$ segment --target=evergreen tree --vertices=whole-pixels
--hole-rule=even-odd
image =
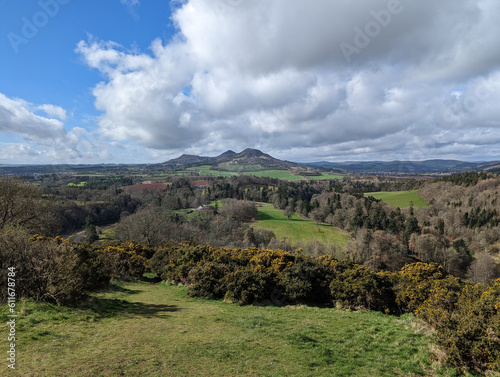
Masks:
[[[85,236],[86,242],[91,243],[92,243],[98,240],[99,238],[97,231],[95,226],[91,224],[91,219],[89,215],[86,219],[85,230]]]

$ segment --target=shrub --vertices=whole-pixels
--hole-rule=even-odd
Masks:
[[[26,233],[17,229],[10,229],[3,232],[0,237],[0,267],[3,272],[9,267],[16,267],[16,297],[31,298],[37,301],[46,301],[61,305],[75,304],[82,300],[89,290],[99,288],[109,283],[109,271],[98,257],[97,253],[88,246],[70,242],[59,237],[52,239],[38,236],[29,239]],[[6,273],[0,277],[0,283],[6,285]],[[6,299],[4,289],[0,294],[0,299],[3,303]]]
[[[230,301],[236,301],[243,305],[259,303],[272,299],[272,284],[269,276],[261,272],[256,272],[246,268],[238,268],[225,277],[225,282],[227,289],[224,299]]]
[[[331,295],[333,300],[344,304],[351,308],[358,308],[360,307],[373,310],[395,310],[394,300],[395,296],[392,287],[392,282],[388,275],[384,274],[378,274],[361,265],[353,265],[349,268],[345,268],[336,273],[330,284]]]
[[[325,304],[331,302],[331,297],[327,279],[327,273],[326,268],[322,266],[311,258],[298,257],[292,265],[285,267],[283,271],[279,273],[277,277],[278,289],[283,292],[283,297],[288,303],[293,303]]]
[[[403,267],[398,274],[398,283],[396,289],[397,293],[396,300],[397,304],[401,306],[404,311],[414,312],[429,298],[431,290],[435,280],[443,279],[448,275],[442,266],[436,264],[414,263]]]
[[[500,371],[500,279],[487,286],[467,284],[462,291],[455,305],[456,309],[447,313],[448,322],[433,320],[436,331],[437,342],[447,353],[450,363],[457,366],[481,373],[487,370]]]
[[[198,267],[193,268],[189,271],[188,278],[188,282],[191,284],[189,288],[189,296],[194,297],[193,296],[214,299],[218,299],[223,298],[227,290],[224,278],[229,272],[229,269],[227,265],[212,262],[208,262]]]
[[[125,245],[113,246],[109,246],[103,249],[98,249],[97,252],[102,261],[107,265],[110,270],[111,277],[113,278],[132,279],[130,278],[138,279],[142,277],[146,268],[146,259],[142,256],[137,254],[136,250],[130,250],[130,246],[134,244],[123,244]]]

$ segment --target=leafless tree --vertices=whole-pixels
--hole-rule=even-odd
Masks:
[[[44,200],[36,187],[29,183],[16,178],[0,178],[0,230],[8,226],[21,227],[32,233],[38,233],[46,235],[55,235],[58,231],[58,227],[55,218],[52,203],[48,200]]]
[[[490,255],[485,252],[477,254],[476,259],[472,263],[468,270],[467,275],[468,278],[475,283],[486,284],[495,278],[496,272],[496,264],[494,259]]]

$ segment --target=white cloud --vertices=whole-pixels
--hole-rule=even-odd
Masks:
[[[39,139],[43,140],[59,138],[65,134],[64,125],[60,120],[56,119],[43,117],[35,114],[30,110],[33,106],[25,101],[20,99],[11,99],[0,93],[0,132],[21,135],[28,139]],[[64,110],[56,106],[48,105],[42,105],[39,109],[45,109],[44,111],[58,112],[58,115],[65,114]]]
[[[481,146],[488,143],[492,150],[499,150],[500,141],[490,136],[498,133],[500,125],[500,71],[498,49],[500,42],[500,27],[494,16],[500,11],[500,3],[492,0],[399,1],[368,0],[363,2],[319,0],[312,2],[300,0],[207,1],[188,0],[172,16],[180,34],[171,43],[163,44],[159,39],[153,42],[149,53],[131,52],[112,42],[80,42],[77,49],[87,64],[105,74],[105,79],[94,88],[95,107],[103,112],[98,124],[104,137],[119,141],[131,141],[140,146],[166,152],[191,151],[207,154],[251,146],[278,153],[287,159],[333,158],[428,158],[458,156],[473,159],[487,154]],[[347,59],[340,46],[344,42],[359,49]]]
[[[0,92],[0,133],[5,135],[3,139],[10,141],[0,143],[0,163],[71,163],[92,162],[99,163],[103,161],[112,159],[111,150],[116,149],[100,136],[78,127],[73,128],[67,131],[63,122],[66,118],[66,111],[58,106],[47,104],[37,106],[20,99],[11,99]],[[44,117],[34,113],[41,110],[49,116],[60,118]]]
[[[38,110],[42,110],[43,111],[49,116],[54,116],[63,121],[66,120],[66,114],[67,116],[66,110],[58,106],[53,105],[49,104],[45,104],[37,107]]]

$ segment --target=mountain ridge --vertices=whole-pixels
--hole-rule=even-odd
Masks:
[[[303,164],[305,165],[317,168],[330,169],[338,169],[350,172],[373,174],[378,172],[419,173],[447,173],[471,171],[479,171],[483,170],[498,173],[500,172],[500,161],[478,162],[470,162],[458,160],[446,159],[430,159],[421,161],[402,161],[398,160],[388,161],[354,161],[334,162],[322,161]]]
[[[192,167],[204,165],[219,166],[257,166],[261,169],[292,170],[307,170],[311,169],[364,174],[392,173],[403,174],[432,174],[451,173],[482,170],[500,174],[500,161],[472,162],[450,159],[432,159],[420,161],[401,160],[385,161],[355,161],[333,162],[324,161],[305,163],[285,161],[277,159],[257,149],[247,148],[238,153],[229,150],[217,156],[212,157],[184,154],[177,158],[166,161],[160,165],[171,167]]]
[[[183,154],[180,157],[163,162],[162,165],[166,166],[185,167],[191,167],[201,165],[217,165],[221,164],[226,165],[235,165],[239,166],[252,165],[257,165],[264,169],[288,170],[291,169],[310,169],[312,168],[303,164],[281,160],[275,158],[257,149],[247,148],[239,153],[229,150],[217,156],[209,157]]]

